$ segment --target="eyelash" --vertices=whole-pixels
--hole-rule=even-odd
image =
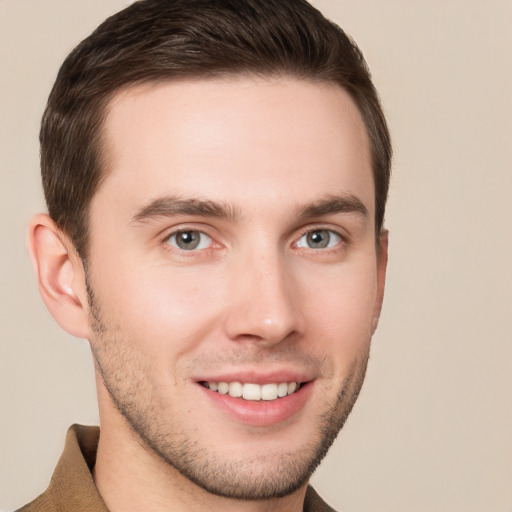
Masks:
[[[318,249],[304,247],[304,249],[308,249],[312,251],[326,253],[326,252],[331,253],[339,251],[339,244],[347,244],[347,237],[342,234],[336,230],[327,227],[319,226],[320,227],[309,228],[304,230],[294,243],[295,247],[303,237],[315,233],[322,232],[326,232],[332,235],[334,234],[338,239],[337,243],[334,246]]]
[[[163,237],[162,244],[169,250],[179,251],[182,255],[189,256],[199,252],[203,253],[216,248],[211,246],[217,244],[214,240],[215,239],[200,229],[183,227],[185,228],[177,229]],[[295,239],[292,245],[299,249],[303,249],[325,254],[337,252],[340,250],[339,245],[348,243],[347,239],[348,238],[336,230],[327,227],[319,226],[320,227],[309,228],[302,231],[299,237]],[[210,241],[209,247],[199,248],[195,247],[189,250],[178,247],[169,243],[171,239],[183,233],[196,233],[203,237],[207,237]],[[302,247],[298,246],[299,243],[303,237],[320,232],[327,232],[330,236],[335,235],[338,239],[334,246],[321,248]],[[199,240],[199,245],[202,243]]]
[[[200,237],[207,237],[210,241],[209,245],[214,244],[213,238],[203,231],[197,229],[187,228],[183,228],[174,231],[167,235],[163,240],[163,244],[169,246],[173,247],[173,249],[185,254],[190,253],[201,251],[205,251],[212,248],[208,247],[200,248],[194,247],[189,250],[178,247],[180,246],[170,244],[170,240],[174,237],[176,237],[184,233],[195,233],[200,235]],[[201,245],[202,241],[200,239],[197,245]]]

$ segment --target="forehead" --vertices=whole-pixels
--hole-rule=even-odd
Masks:
[[[374,211],[374,193],[368,136],[358,109],[348,94],[337,85],[312,82],[289,78],[268,78],[239,77],[211,80],[177,81],[131,87],[117,94],[109,104],[104,129],[104,139],[108,164],[106,177],[92,202],[116,198],[111,207],[122,207],[129,216],[147,201],[166,194],[200,197],[250,206],[263,203],[308,202],[325,193],[351,193],[360,198],[372,216]]]

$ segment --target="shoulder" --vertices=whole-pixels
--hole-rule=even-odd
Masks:
[[[35,499],[31,502],[16,510],[16,512],[56,512],[58,510],[53,502],[49,500],[46,493],[44,493]]]
[[[305,499],[303,511],[306,512],[337,512],[325,502],[311,486],[308,486]]]

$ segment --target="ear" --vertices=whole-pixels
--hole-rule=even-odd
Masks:
[[[31,219],[28,229],[28,246],[33,266],[38,282],[40,293],[49,311],[60,326],[69,333],[79,338],[89,338],[90,332],[88,317],[87,291],[85,281],[85,274],[81,260],[68,237],[58,228],[48,215],[40,214]]]
[[[385,286],[388,255],[388,250],[389,234],[387,230],[384,230],[380,236],[377,245],[377,295],[375,303],[372,321],[372,335],[377,328],[382,307]]]

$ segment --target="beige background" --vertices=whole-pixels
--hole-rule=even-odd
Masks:
[[[396,155],[387,223],[391,233],[391,254],[387,293],[380,329],[375,337],[368,377],[359,402],[331,453],[313,479],[318,490],[334,506],[346,512],[512,512],[512,229],[512,2],[508,0],[318,0],[313,2],[354,36],[363,49],[373,71],[393,133]],[[25,248],[24,230],[31,213],[44,209],[38,174],[38,123],[58,66],[73,46],[109,14],[126,5],[126,0],[0,0],[0,246],[1,262],[0,287],[1,351],[0,512],[15,508],[44,490],[60,452],[67,426],[74,422],[97,423],[92,366],[86,342],[69,337],[56,326],[40,301]]]

